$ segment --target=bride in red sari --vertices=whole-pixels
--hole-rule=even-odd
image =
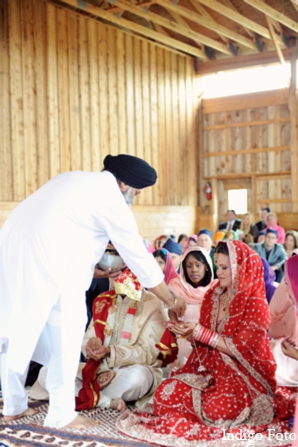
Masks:
[[[179,336],[187,337],[193,344],[193,350],[185,366],[158,387],[154,397],[154,412],[125,412],[118,421],[117,426],[122,433],[144,441],[169,446],[209,446],[230,445],[231,440],[242,439],[241,443],[232,445],[248,445],[247,440],[254,437],[254,445],[263,446],[290,445],[290,438],[276,439],[272,434],[290,432],[288,425],[286,420],[293,414],[295,398],[276,391],[275,373],[276,365],[269,346],[267,331],[269,323],[269,311],[266,299],[261,258],[245,244],[240,241],[230,241],[219,244],[216,253],[216,259],[218,282],[208,290],[203,299],[199,324],[178,322],[171,330]]]

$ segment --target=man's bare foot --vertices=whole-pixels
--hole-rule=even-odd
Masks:
[[[112,400],[110,404],[110,408],[115,409],[121,412],[125,411],[127,408],[127,407],[123,399],[119,398],[119,399]]]
[[[7,416],[3,415],[3,419],[8,422],[19,419],[26,416],[32,416],[38,412],[37,410],[31,408],[27,408],[24,412],[18,415],[11,416]]]
[[[66,428],[77,429],[82,430],[94,427],[99,425],[99,422],[97,422],[91,419],[79,414],[75,419],[64,427],[62,428]]]

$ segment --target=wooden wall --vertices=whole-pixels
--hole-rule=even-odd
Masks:
[[[269,207],[280,216],[286,229],[298,228],[298,222],[294,225],[293,219],[286,219],[293,213],[298,211],[296,204],[297,188],[296,139],[293,135],[293,128],[296,128],[296,112],[293,107],[291,95],[292,89],[284,89],[275,91],[256,93],[202,101],[202,143],[200,153],[203,161],[201,165],[202,178],[206,181],[211,181],[214,192],[213,200],[208,202],[201,196],[203,206],[206,212],[213,216],[212,229],[216,228],[219,221],[224,220],[228,206],[227,199],[227,190],[244,188],[248,190],[248,210],[254,214],[256,220],[259,220],[259,210],[263,207]]]
[[[84,15],[58,7],[49,1],[41,0],[1,0],[0,5],[0,132],[1,136],[0,157],[1,174],[0,179],[0,225],[14,206],[52,177],[64,171],[74,170],[101,171],[104,157],[108,154],[128,153],[145,159],[155,167],[158,173],[158,180],[156,185],[143,191],[136,204],[150,217],[140,219],[140,231],[148,237],[146,222],[149,218],[155,222],[156,237],[169,227],[169,222],[162,223],[168,207],[174,207],[183,214],[188,206],[191,210],[187,215],[185,232],[191,232],[195,230],[198,201],[198,181],[197,120],[198,98],[195,94],[195,76],[192,59],[132,36]],[[158,219],[156,215],[157,206],[162,211]],[[181,228],[174,221],[172,228]]]

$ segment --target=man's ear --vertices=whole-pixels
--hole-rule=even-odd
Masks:
[[[130,186],[121,181],[118,181],[118,184],[120,189],[122,193],[127,191],[129,187]]]

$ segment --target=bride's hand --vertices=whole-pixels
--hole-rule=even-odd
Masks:
[[[177,322],[177,324],[171,328],[171,331],[178,335],[185,337],[187,337],[192,334],[196,326],[196,324],[195,323],[183,322]]]

